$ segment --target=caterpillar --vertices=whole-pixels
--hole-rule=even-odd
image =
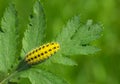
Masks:
[[[34,49],[27,53],[27,55],[25,57],[25,62],[30,65],[38,63],[43,61],[49,58],[50,57],[60,49],[60,47],[59,43],[55,42],[50,42],[52,43],[48,43],[41,46],[35,49]]]

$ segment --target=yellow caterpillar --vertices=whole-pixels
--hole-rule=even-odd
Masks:
[[[26,60],[27,64],[31,64],[29,65],[34,64],[44,61],[46,59],[47,59],[51,56],[56,52],[58,51],[60,47],[59,43],[55,42],[51,42],[53,43],[48,43],[41,46],[29,52],[28,53],[25,58],[25,62]]]

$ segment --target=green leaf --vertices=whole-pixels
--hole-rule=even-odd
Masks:
[[[102,50],[98,48],[93,46],[85,46],[73,45],[75,46],[71,48],[71,46],[67,45],[66,45],[64,49],[69,49],[65,51],[63,49],[62,53],[64,53],[66,55],[70,56],[71,55],[75,55],[84,54],[82,55],[94,54],[94,53],[99,51]]]
[[[102,32],[102,26],[98,24],[94,24],[92,23],[92,20],[88,20],[86,24],[81,26],[76,33],[73,39],[74,41],[76,41],[78,44],[80,44],[80,45],[86,45],[86,44],[90,44],[90,42],[91,42],[101,37],[101,32]],[[79,40],[79,41],[78,40]],[[78,41],[78,42],[77,41]]]
[[[101,25],[96,24],[92,24],[92,21],[91,20],[87,20],[89,21],[85,24],[81,24],[80,21],[80,17],[78,16],[73,17],[70,21],[69,20],[65,28],[63,28],[62,32],[59,34],[56,40],[57,41],[60,43],[61,47],[61,54],[66,55],[78,55],[82,54],[84,55],[93,54],[98,51],[101,50],[95,47],[90,45],[91,42],[99,38],[100,37],[101,37],[102,28]]]
[[[65,25],[65,29],[64,27],[63,29],[56,39],[56,41],[58,41],[62,46],[61,47],[67,43],[64,42],[68,41],[67,42],[71,40],[71,38],[76,32],[80,26],[81,25],[80,22],[79,16],[76,16],[74,17],[70,20],[68,22],[66,26]]]
[[[55,63],[66,65],[72,66],[76,66],[78,64],[76,62],[69,58],[64,56],[64,58],[60,53],[59,51],[58,53],[55,53],[57,54],[53,57],[52,62]]]
[[[21,49],[25,51],[22,51],[22,56],[25,56],[25,52],[27,52],[34,48],[40,46],[43,42],[44,37],[45,39],[45,30],[46,26],[44,25],[46,25],[45,21],[45,17],[44,13],[43,8],[39,2],[38,1],[34,4],[33,9],[33,11],[31,15],[30,16],[30,22],[28,26],[28,28],[24,34],[23,43],[23,49]]]
[[[21,76],[20,74],[20,77],[25,78],[27,78],[28,77],[31,83],[34,84],[69,84],[67,82],[59,77],[57,77],[57,76],[52,74],[52,73],[45,71],[35,68],[32,68],[24,72],[22,72]],[[24,80],[23,83],[24,84]]]
[[[18,34],[17,25],[17,21],[16,12],[14,7],[11,3],[10,5],[6,10],[3,17],[1,22],[1,26],[2,32],[0,32],[0,48],[1,46],[0,51],[0,72],[1,72],[8,75],[10,74],[8,73],[10,73],[13,66],[13,64],[14,66],[19,52],[17,49],[18,47],[19,46],[17,40],[18,42]],[[1,78],[2,77],[3,77],[3,73],[2,76],[1,77],[1,73],[0,74],[0,80]]]
[[[28,78],[20,78],[20,80],[18,80],[17,84],[32,84]]]
[[[30,78],[22,78],[24,77],[20,78],[18,75],[13,79],[9,80],[9,84],[32,84],[29,79]]]

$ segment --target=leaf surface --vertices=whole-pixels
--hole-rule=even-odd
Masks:
[[[67,25],[63,29],[56,39],[56,41],[58,41],[61,45],[61,54],[69,56],[72,55],[82,55],[80,54],[84,55],[93,54],[98,51],[101,49],[98,49],[98,48],[91,45],[89,44],[92,42],[100,37],[101,37],[102,28],[101,25],[97,24],[93,24],[91,20],[87,20],[89,21],[85,24],[81,24],[80,19],[80,17],[78,16],[73,17],[70,21],[68,21]]]
[[[23,42],[22,57],[24,57],[26,52],[28,52],[33,49],[41,45],[42,43],[43,45],[43,41],[45,40],[43,40],[45,37],[45,32],[46,26],[44,25],[46,25],[44,12],[43,9],[43,8],[39,2],[40,1],[36,1],[36,2],[33,7],[33,11],[31,15],[30,16],[30,22],[28,26],[28,28],[24,34]]]
[[[0,48],[1,46],[0,51],[0,70],[1,74],[0,75],[0,79],[3,78],[2,72],[5,76],[5,74],[8,75],[9,75],[9,74],[12,70],[13,66],[15,65],[14,63],[16,62],[17,56],[19,52],[17,49],[19,46],[17,40],[18,42],[18,36],[17,21],[16,12],[14,6],[15,5],[10,4],[8,8],[6,10],[2,19],[1,23],[1,27],[2,31],[0,33]]]
[[[35,68],[32,68],[22,73],[20,77],[24,78],[28,77],[31,83],[34,84],[68,84],[66,81],[55,75],[49,72]],[[24,81],[23,82],[24,84]]]

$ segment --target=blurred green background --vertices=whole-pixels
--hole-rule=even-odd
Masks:
[[[78,64],[78,66],[74,66],[74,67],[60,65],[54,66],[53,72],[57,74],[67,80],[72,84],[120,84],[120,36],[120,0],[41,0],[43,6],[45,11],[47,24],[47,39],[45,40],[51,40],[51,38],[55,38],[56,36],[61,30],[68,20],[69,19],[75,15],[79,15],[80,13],[81,18],[81,22],[86,22],[86,20],[91,19],[96,23],[102,23],[104,27],[103,35],[100,39],[95,42],[95,45],[102,49],[102,51],[97,53],[97,54],[86,56],[81,55],[79,56],[72,56],[71,58],[75,60]],[[20,32],[22,33],[25,29],[28,26],[26,25],[29,21],[28,17],[32,9],[32,5],[34,4],[35,0],[0,0],[0,20],[6,8],[10,2],[16,3],[15,4],[15,6],[17,10],[19,21]]]

